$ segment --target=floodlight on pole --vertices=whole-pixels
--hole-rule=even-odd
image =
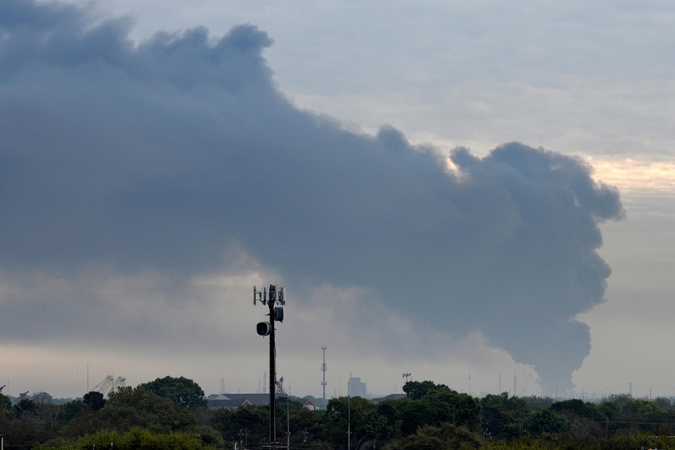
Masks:
[[[270,336],[269,355],[270,374],[269,377],[270,412],[269,425],[269,448],[277,449],[276,436],[276,419],[275,415],[276,388],[276,357],[275,334],[275,322],[283,322],[284,316],[285,295],[283,286],[277,290],[276,285],[270,284],[268,289],[264,287],[261,293],[254,285],[253,292],[253,300],[254,306],[259,302],[268,307],[269,311],[269,321],[259,322],[256,327],[257,334],[264,337]],[[277,303],[283,306],[276,306]]]

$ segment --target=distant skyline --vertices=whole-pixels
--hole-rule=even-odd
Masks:
[[[4,237],[0,242],[0,384],[10,381],[10,393],[41,390],[57,397],[81,396],[89,361],[91,387],[108,374],[127,377],[129,386],[167,375],[194,378],[208,394],[220,391],[220,378],[231,391],[255,392],[266,368],[266,341],[254,334],[262,312],[251,304],[252,285],[283,284],[288,288],[287,319],[278,328],[279,375],[291,383],[293,392],[321,397],[321,346],[327,346],[327,394],[346,389],[349,372],[361,378],[375,396],[400,391],[404,372],[464,391],[481,392],[497,392],[499,373],[507,387],[516,373],[523,395],[543,393],[535,364],[565,364],[571,375],[549,382],[548,394],[570,378],[569,395],[628,392],[630,382],[635,396],[675,395],[675,362],[668,345],[675,336],[669,318],[675,311],[675,180],[672,41],[675,7],[666,2],[612,2],[518,5],[501,2],[308,2],[143,0],[69,1],[78,8],[11,0],[0,7],[0,128],[6,140],[2,149]],[[572,273],[594,273],[586,286],[571,280]],[[514,140],[522,144],[500,154],[491,151]],[[519,158],[541,165],[534,176]],[[571,188],[579,198],[567,205],[562,199]],[[467,190],[461,176],[469,176],[478,184]],[[612,273],[592,257],[596,250]],[[490,275],[471,285],[471,276]],[[595,221],[603,239],[598,249]],[[541,251],[541,262],[526,258]]]

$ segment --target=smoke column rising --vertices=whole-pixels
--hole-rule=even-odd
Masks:
[[[127,37],[132,24],[125,17],[92,25],[83,11],[71,6],[10,0],[0,3],[0,160],[3,231],[0,235],[0,267],[8,277],[41,272],[72,278],[91,265],[105,266],[114,273],[159,272],[170,276],[176,285],[227,265],[228,248],[236,247],[279,271],[298,292],[325,283],[338,287],[364,286],[377,299],[412,318],[419,327],[429,327],[459,337],[477,329],[486,335],[493,346],[506,349],[516,361],[534,365],[546,392],[571,387],[571,375],[590,351],[589,328],[573,318],[602,301],[610,269],[596,253],[603,241],[597,224],[625,216],[617,190],[592,180],[590,167],[580,159],[514,142],[499,146],[482,159],[459,147],[449,156],[457,171],[448,170],[448,160],[431,147],[409,145],[403,133],[384,125],[376,136],[353,134],[329,118],[296,109],[278,90],[261,52],[272,43],[267,34],[250,25],[236,27],[216,41],[201,27],[180,34],[160,33],[136,46]],[[8,312],[25,313],[31,305],[6,295],[0,299]],[[26,335],[50,340],[59,328],[27,327]],[[47,294],[43,301],[57,304],[65,299]],[[92,305],[88,298],[67,300]]]

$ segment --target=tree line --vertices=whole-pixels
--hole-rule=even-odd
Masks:
[[[505,393],[477,398],[430,381],[410,381],[403,386],[406,398],[375,403],[359,397],[343,397],[331,399],[323,411],[309,411],[298,401],[281,397],[277,403],[277,442],[295,449],[348,450],[348,442],[352,449],[416,450],[479,449],[565,450],[581,449],[614,450],[648,448],[675,449],[675,406],[668,398],[636,399],[626,395],[610,396],[597,403],[576,399],[557,401],[547,397],[513,397]],[[51,397],[44,393],[12,403],[9,398],[0,394],[0,433],[8,450],[45,449],[113,450],[204,449],[256,449],[268,445],[269,406],[251,406],[234,409],[208,409],[203,390],[194,381],[184,378],[165,377],[134,387],[121,387],[105,396],[98,392],[88,392],[81,398],[57,405],[50,402]]]

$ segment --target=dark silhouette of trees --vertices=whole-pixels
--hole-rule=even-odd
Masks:
[[[461,427],[447,422],[438,427],[428,426],[422,427],[417,433],[391,442],[384,447],[384,450],[449,450],[462,449],[467,450],[480,448],[481,442],[478,434]]]
[[[426,425],[439,426],[447,421],[466,428],[471,431],[481,431],[481,407],[478,400],[465,393],[459,393],[446,387],[441,388],[429,391],[426,395],[418,400],[407,400],[397,403],[396,408],[401,419],[401,434],[406,435],[413,434],[420,428]]]
[[[499,395],[487,395],[480,401],[482,408],[483,431],[488,433],[494,439],[513,439],[522,435],[524,422],[532,413],[532,409],[526,401],[518,397],[510,397],[506,392]]]
[[[550,434],[563,432],[569,430],[572,426],[569,420],[563,415],[549,409],[534,414],[525,422],[524,426],[526,431],[533,434],[538,435],[545,433]]]
[[[426,380],[421,382],[415,381],[409,381],[405,383],[402,389],[406,394],[409,399],[414,400],[419,400],[430,392],[436,390],[448,387],[442,384],[438,384],[438,385],[431,381]]]
[[[91,391],[85,394],[83,398],[83,402],[89,409],[94,410],[98,410],[104,407],[106,402],[102,393],[95,391]]]
[[[148,391],[152,392],[159,396],[167,398],[180,406],[190,409],[201,409],[206,408],[207,403],[204,392],[200,386],[192,380],[182,377],[176,378],[168,376],[140,385]]]
[[[655,448],[675,450],[675,409],[669,399],[661,398],[654,401],[623,395],[610,396],[597,403],[575,399],[556,401],[546,397],[512,397],[506,393],[476,398],[429,381],[407,384],[408,398],[375,403],[363,398],[333,398],[328,403],[325,411],[310,411],[293,401],[277,403],[277,440],[283,444],[288,437],[292,448],[345,450],[350,428],[352,449],[418,450],[422,449],[549,450],[613,450]],[[51,403],[48,395],[29,396],[12,405],[5,396],[0,396],[0,430],[5,436],[5,445],[12,450],[28,450],[38,447],[48,450],[90,449],[95,446],[157,450],[164,448],[191,450],[233,448],[235,441],[254,449],[268,444],[268,406],[254,406],[216,410],[203,407],[203,393],[197,384],[184,378],[165,377],[134,387],[122,387],[111,393],[107,400],[98,392],[89,392],[82,398],[62,404]],[[291,434],[285,435],[287,423]]]

